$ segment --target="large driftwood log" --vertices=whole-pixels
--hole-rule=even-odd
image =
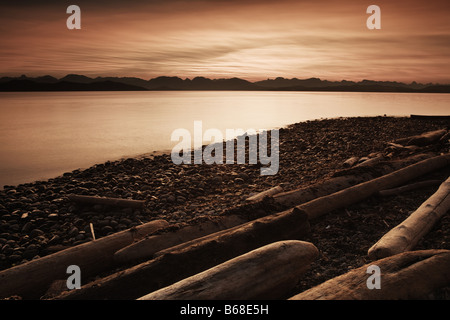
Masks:
[[[380,177],[334,193],[326,196],[321,197],[300,205],[296,207],[306,212],[311,220],[339,208],[343,208],[354,203],[358,202],[378,193],[379,191],[391,188],[396,187],[425,174],[450,165],[450,153],[425,160]]]
[[[112,206],[116,206],[134,208],[142,208],[146,202],[142,200],[123,199],[119,198],[112,198],[92,196],[82,195],[76,195],[72,194],[67,196],[69,200],[75,202],[79,203],[92,204],[96,204]]]
[[[332,279],[292,297],[288,300],[391,300],[424,299],[431,293],[439,289],[450,285],[450,250],[423,250],[421,251],[412,251],[406,252],[382,259],[353,270],[347,273]],[[379,289],[371,286],[376,284],[376,279],[369,277],[374,277],[377,275],[368,267],[374,265],[379,267]]]
[[[306,213],[298,209],[288,213],[281,213],[257,219],[236,227],[210,235],[161,251],[156,258],[90,283],[77,290],[73,290],[62,294],[54,299],[122,299],[126,300],[135,299],[205,270],[240,255],[273,242],[285,240],[303,240],[310,235],[310,228]]]
[[[408,145],[425,146],[433,143],[439,141],[441,137],[447,133],[447,130],[443,129],[439,130],[437,130],[423,133],[423,134],[418,135],[400,139],[394,141],[394,143],[397,143],[403,145]]]
[[[114,267],[114,263],[113,254],[119,249],[161,228],[169,226],[165,220],[155,220],[145,224],[126,230],[89,242],[81,244],[23,264],[4,270],[0,272],[0,298],[5,298],[14,295],[18,295],[25,299],[38,299],[44,294],[53,281],[60,279],[68,279],[67,267],[71,265],[76,265],[80,267],[83,279]]]
[[[143,296],[138,300],[239,300],[262,299],[282,299],[291,292],[302,275],[306,272],[310,265],[318,257],[318,250],[314,245],[308,242],[291,240],[272,243],[232,259],[205,271],[180,281],[169,286]]]
[[[439,185],[443,182],[440,180],[426,180],[424,181],[417,182],[415,183],[409,184],[396,188],[394,188],[386,190],[381,190],[378,194],[381,196],[385,197],[389,196],[396,195],[406,192],[419,189],[434,186]]]
[[[352,186],[375,178],[375,172],[369,168],[372,166],[368,166],[362,168],[345,170],[340,176],[336,176],[321,182],[308,186],[280,193],[273,196],[274,201],[287,207],[292,207],[310,201],[319,197],[325,196]],[[407,166],[433,157],[431,154],[419,154],[400,160],[390,161],[383,165],[377,167],[377,172],[383,174],[387,174]]]
[[[237,215],[221,217],[215,220],[207,221],[194,225],[190,225],[171,232],[165,232],[160,234],[152,235],[119,250],[114,255],[114,259],[118,264],[122,264],[147,258],[151,258],[155,253],[164,249],[210,234],[248,222]]]
[[[450,210],[450,176],[446,181],[442,183],[436,192],[405,220],[387,233],[375,244],[369,249],[368,254],[371,259],[377,259],[389,256],[412,249],[446,212]]]

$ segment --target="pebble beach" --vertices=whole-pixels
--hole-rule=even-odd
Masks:
[[[279,172],[272,176],[261,176],[259,165],[240,164],[206,165],[175,165],[167,153],[151,154],[98,164],[86,169],[75,170],[49,180],[32,182],[15,186],[5,186],[0,192],[0,271],[8,268],[92,240],[91,223],[96,239],[157,219],[164,219],[172,225],[180,226],[194,223],[201,219],[227,214],[234,208],[247,205],[246,199],[259,192],[281,185],[286,190],[307,186],[328,178],[341,169],[343,162],[352,156],[361,157],[386,150],[387,142],[433,130],[448,129],[450,125],[448,119],[414,119],[407,117],[379,117],[322,119],[297,123],[280,129]],[[345,209],[330,213],[311,225],[312,235],[310,241],[316,245],[321,255],[298,285],[297,293],[367,263],[367,249],[391,228],[402,221],[435,191],[435,186],[384,199],[374,197]],[[145,200],[145,206],[141,209],[109,207],[104,205],[82,205],[72,202],[66,197],[71,194],[141,200]],[[418,249],[450,249],[450,218],[447,214],[420,243]],[[450,168],[431,173],[425,178],[445,180],[450,174]],[[426,151],[438,154],[449,153],[449,143],[445,142]],[[258,216],[279,211],[283,208],[268,204]],[[434,298],[449,299],[449,290],[441,290]]]

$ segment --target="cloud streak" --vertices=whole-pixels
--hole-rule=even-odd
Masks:
[[[82,73],[93,76],[138,76],[146,79],[162,75],[188,77],[200,76],[215,77],[242,77],[252,81],[276,76],[293,77],[320,77],[332,80],[361,80],[365,78],[376,80],[416,81],[449,83],[450,31],[446,13],[441,7],[446,5],[445,1],[430,0],[425,7],[420,1],[378,1],[382,11],[382,30],[370,31],[364,26],[368,16],[361,1],[346,2],[329,0],[316,2],[284,0],[276,1],[191,1],[125,1],[79,2],[82,12],[82,30],[66,30],[65,2],[60,2],[56,5],[49,1],[38,7],[28,0],[16,5],[11,3],[3,7],[0,14],[0,58],[2,75],[38,75],[49,74],[60,76],[70,73]]]

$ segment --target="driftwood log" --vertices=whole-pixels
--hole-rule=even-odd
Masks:
[[[134,241],[143,237],[161,228],[169,226],[165,220],[155,220],[139,226],[126,230],[92,241],[75,246],[16,266],[2,271],[0,271],[0,298],[6,298],[13,295],[17,295],[25,299],[38,299],[44,294],[53,281],[61,279],[68,279],[67,267],[71,265],[76,265],[80,267],[82,274],[82,279],[112,268],[114,264],[113,254],[119,249],[130,244]]]
[[[274,187],[256,194],[252,196],[247,198],[246,201],[251,202],[255,202],[260,201],[264,198],[268,196],[272,196],[279,193],[283,192],[283,190],[282,186],[276,186]]]
[[[329,280],[317,286],[289,298],[289,300],[391,300],[424,299],[432,292],[450,285],[450,250],[422,250],[420,251],[410,251],[402,253],[376,261]],[[379,267],[379,289],[372,287],[376,280],[370,277],[375,276],[375,272],[368,268],[374,265]]]
[[[295,207],[307,212],[309,219],[313,219],[323,215],[336,209],[342,208],[365,199],[376,194],[380,191],[402,185],[411,180],[428,173],[450,165],[450,154],[439,156],[424,160],[409,166],[380,177],[348,188],[326,196],[321,197]]]
[[[319,197],[325,196],[363,182],[374,179],[376,173],[387,174],[413,164],[434,157],[429,154],[419,154],[400,160],[390,161],[383,165],[377,167],[377,171],[371,170],[371,166],[362,167],[358,167],[358,169],[349,169],[343,172],[339,175],[313,185],[292,190],[280,193],[273,196],[274,201],[287,207],[292,207],[310,201]],[[381,163],[377,163],[374,165],[378,165]]]
[[[306,213],[297,209],[287,214],[281,213],[257,219],[236,227],[218,232],[159,252],[154,259],[94,281],[77,290],[67,291],[54,299],[121,299],[125,300],[136,299],[154,291],[196,274],[238,256],[260,247],[277,241],[290,240],[303,240],[310,236],[310,228]]]
[[[425,146],[436,142],[440,140],[442,136],[444,136],[447,132],[447,130],[443,129],[439,130],[437,130],[423,133],[423,134],[418,135],[404,138],[396,140],[393,142],[395,143],[407,146],[415,145],[416,146]]]
[[[440,180],[427,180],[418,182],[410,184],[409,184],[396,188],[394,188],[386,190],[382,190],[377,194],[380,196],[384,197],[396,195],[406,192],[419,189],[434,186],[439,185],[443,182]]]
[[[446,181],[442,183],[436,192],[405,220],[387,233],[375,244],[369,249],[368,254],[371,259],[377,259],[393,255],[402,252],[411,250],[435,224],[444,214],[450,210],[450,176]]]
[[[145,258],[149,259],[157,252],[170,247],[223,230],[248,222],[242,218],[236,215],[231,216],[224,216],[215,220],[207,221],[194,225],[190,225],[171,232],[170,231],[150,236],[129,245],[117,251],[114,255],[114,259],[118,264],[122,264],[140,260]]]
[[[310,265],[318,256],[318,250],[314,245],[308,242],[291,240],[272,243],[232,259],[205,271],[180,281],[169,286],[143,296],[138,300],[239,300],[262,299],[278,299],[285,298],[294,288],[299,279],[308,269]]]
[[[76,195],[72,194],[67,196],[69,200],[74,202],[86,204],[96,204],[112,206],[116,206],[134,208],[142,208],[146,202],[143,200],[135,200],[129,199],[113,198],[93,196],[81,195]]]

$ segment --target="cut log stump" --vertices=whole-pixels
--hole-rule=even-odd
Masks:
[[[318,255],[318,249],[309,242],[290,240],[272,243],[227,261],[219,265],[169,286],[143,296],[138,300],[240,300],[263,299],[276,299],[285,298],[294,288],[298,281]]]
[[[402,252],[411,250],[446,212],[450,211],[450,176],[446,181],[442,183],[436,192],[405,220],[387,233],[376,243],[369,249],[368,254],[371,259],[377,259],[393,255]]]
[[[425,299],[432,292],[450,285],[450,250],[423,250],[421,251],[409,251],[375,261],[337,277],[329,280],[317,286],[289,298],[289,300],[392,300]],[[378,270],[380,278],[376,279]],[[378,280],[379,290],[376,285]]]

